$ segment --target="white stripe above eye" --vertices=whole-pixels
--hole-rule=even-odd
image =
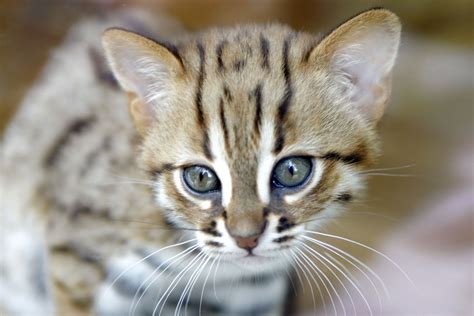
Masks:
[[[271,174],[275,160],[275,157],[272,152],[272,149],[274,145],[274,127],[272,123],[267,120],[265,120],[262,125],[262,133],[261,131],[262,138],[260,144],[260,149],[259,162],[257,176],[257,185],[258,195],[262,203],[267,204],[270,202],[270,180]]]
[[[306,195],[317,185],[321,178],[323,174],[324,170],[324,164],[322,160],[320,159],[315,159],[313,169],[314,169],[312,177],[310,180],[309,184],[306,185],[302,190],[290,195],[286,195],[284,199],[286,203],[291,204],[295,203]]]
[[[232,196],[232,179],[229,167],[227,163],[227,155],[225,149],[225,142],[222,130],[215,124],[212,124],[209,129],[210,141],[210,148],[213,155],[214,159],[212,163],[213,168],[217,175],[221,183],[222,205],[223,207],[227,207],[230,203]]]
[[[212,206],[212,201],[210,200],[204,200],[197,198],[187,191],[187,190],[184,186],[182,179],[182,169],[178,169],[174,171],[173,172],[173,179],[175,183],[177,189],[180,194],[188,199],[193,203],[199,206],[201,209],[206,210],[211,208]]]

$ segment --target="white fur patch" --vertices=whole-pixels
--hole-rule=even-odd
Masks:
[[[216,157],[212,163],[213,168],[220,180],[221,184],[222,203],[223,207],[227,207],[230,203],[232,196],[232,179],[229,167],[226,161],[226,157],[225,146],[223,135],[219,129],[215,124],[210,127],[210,147],[214,157]]]
[[[260,148],[260,153],[258,170],[257,177],[257,185],[258,195],[262,203],[268,204],[270,201],[270,195],[271,191],[270,184],[270,178],[273,167],[275,161],[275,157],[272,152],[272,150],[274,143],[274,127],[272,123],[268,121],[264,121],[261,134],[262,138]]]

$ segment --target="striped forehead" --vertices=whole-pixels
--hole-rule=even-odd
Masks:
[[[227,205],[240,188],[253,188],[261,202],[268,202],[269,198],[268,188],[269,179],[275,156],[282,150],[285,140],[284,119],[292,100],[292,80],[290,68],[290,45],[296,35],[289,32],[286,36],[273,39],[262,32],[252,36],[245,34],[233,38],[224,38],[207,42],[198,40],[195,44],[195,55],[199,57],[195,66],[196,74],[195,104],[198,129],[202,134],[202,152],[210,162],[221,180],[223,191],[223,204]]]

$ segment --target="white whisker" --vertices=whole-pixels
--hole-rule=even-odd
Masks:
[[[383,253],[371,247],[356,241],[343,237],[329,234],[325,233],[311,231],[305,230],[305,232],[315,234],[332,238],[348,242],[357,245],[373,252],[379,255],[384,258],[396,267],[411,284],[414,288],[417,288],[413,281],[411,279],[405,271],[393,260],[390,257]]]
[[[141,300],[153,283],[154,284],[158,280],[160,276],[166,272],[170,266],[184,258],[190,253],[198,247],[198,245],[194,245],[187,248],[183,251],[171,257],[163,262],[145,279],[137,290],[133,299],[132,303],[131,308],[133,308],[131,315],[135,315],[136,310]],[[135,302],[137,294],[142,285],[146,283],[151,279],[152,279],[144,289],[141,294],[136,303]],[[159,271],[161,267],[169,262],[169,264],[159,273],[154,277],[154,274]]]
[[[374,289],[379,299],[379,304],[381,308],[381,303],[380,294],[377,287],[370,277],[357,265],[345,257],[350,258],[368,271],[373,276],[377,279],[382,286],[386,296],[390,300],[391,298],[388,290],[382,278],[369,267],[364,263],[352,255],[332,245],[319,240],[315,239],[305,236],[302,237],[307,240],[314,243],[323,248],[334,253],[349,263],[362,273],[369,281]]]
[[[323,271],[302,251],[298,247],[297,250],[315,272],[318,277],[321,281],[330,299],[332,306],[334,310],[334,314],[337,315],[337,308],[333,297],[330,290],[329,289],[326,284],[326,281],[327,282],[331,288],[331,289],[338,298],[340,303],[342,304],[342,300],[341,299],[338,294],[332,283]],[[345,309],[343,305],[343,309],[345,312]],[[324,282],[322,278],[324,278],[325,282]]]
[[[316,310],[316,306],[315,297],[312,285],[310,281],[306,272],[306,271],[310,272],[309,271],[306,266],[303,263],[292,250],[291,252],[296,263],[299,266],[303,273],[305,277],[310,288],[313,304],[314,310]],[[303,283],[302,286],[304,286]],[[310,274],[312,277],[311,273]]]
[[[106,293],[111,290],[111,289],[115,284],[122,276],[133,268],[147,259],[155,255],[164,250],[183,245],[198,240],[195,238],[190,240],[189,240],[179,243],[167,246],[151,253],[125,269],[117,276],[107,288],[104,293]]]

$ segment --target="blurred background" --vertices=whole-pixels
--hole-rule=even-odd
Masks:
[[[383,6],[399,15],[403,24],[403,35],[398,62],[395,71],[392,101],[379,127],[384,144],[384,155],[376,168],[395,168],[375,172],[370,178],[367,200],[333,224],[332,231],[387,251],[404,267],[422,292],[440,288],[432,295],[428,293],[425,304],[432,304],[433,312],[443,307],[438,300],[449,301],[455,314],[464,315],[464,311],[472,311],[473,287],[474,164],[473,59],[473,2],[469,0],[366,1],[242,0],[130,0],[126,1],[110,0],[2,0],[0,6],[0,133],[5,128],[26,91],[39,74],[52,49],[60,43],[71,25],[82,17],[130,7],[145,7],[148,11],[164,12],[176,18],[190,30],[248,22],[283,22],[297,29],[316,33],[326,32],[354,14],[372,7]],[[375,268],[384,273],[384,264],[369,252],[341,243],[342,247],[371,262]],[[395,303],[398,294],[401,303],[409,305],[410,298],[402,296],[406,283],[394,283]],[[427,307],[413,306],[411,310],[427,311]]]

